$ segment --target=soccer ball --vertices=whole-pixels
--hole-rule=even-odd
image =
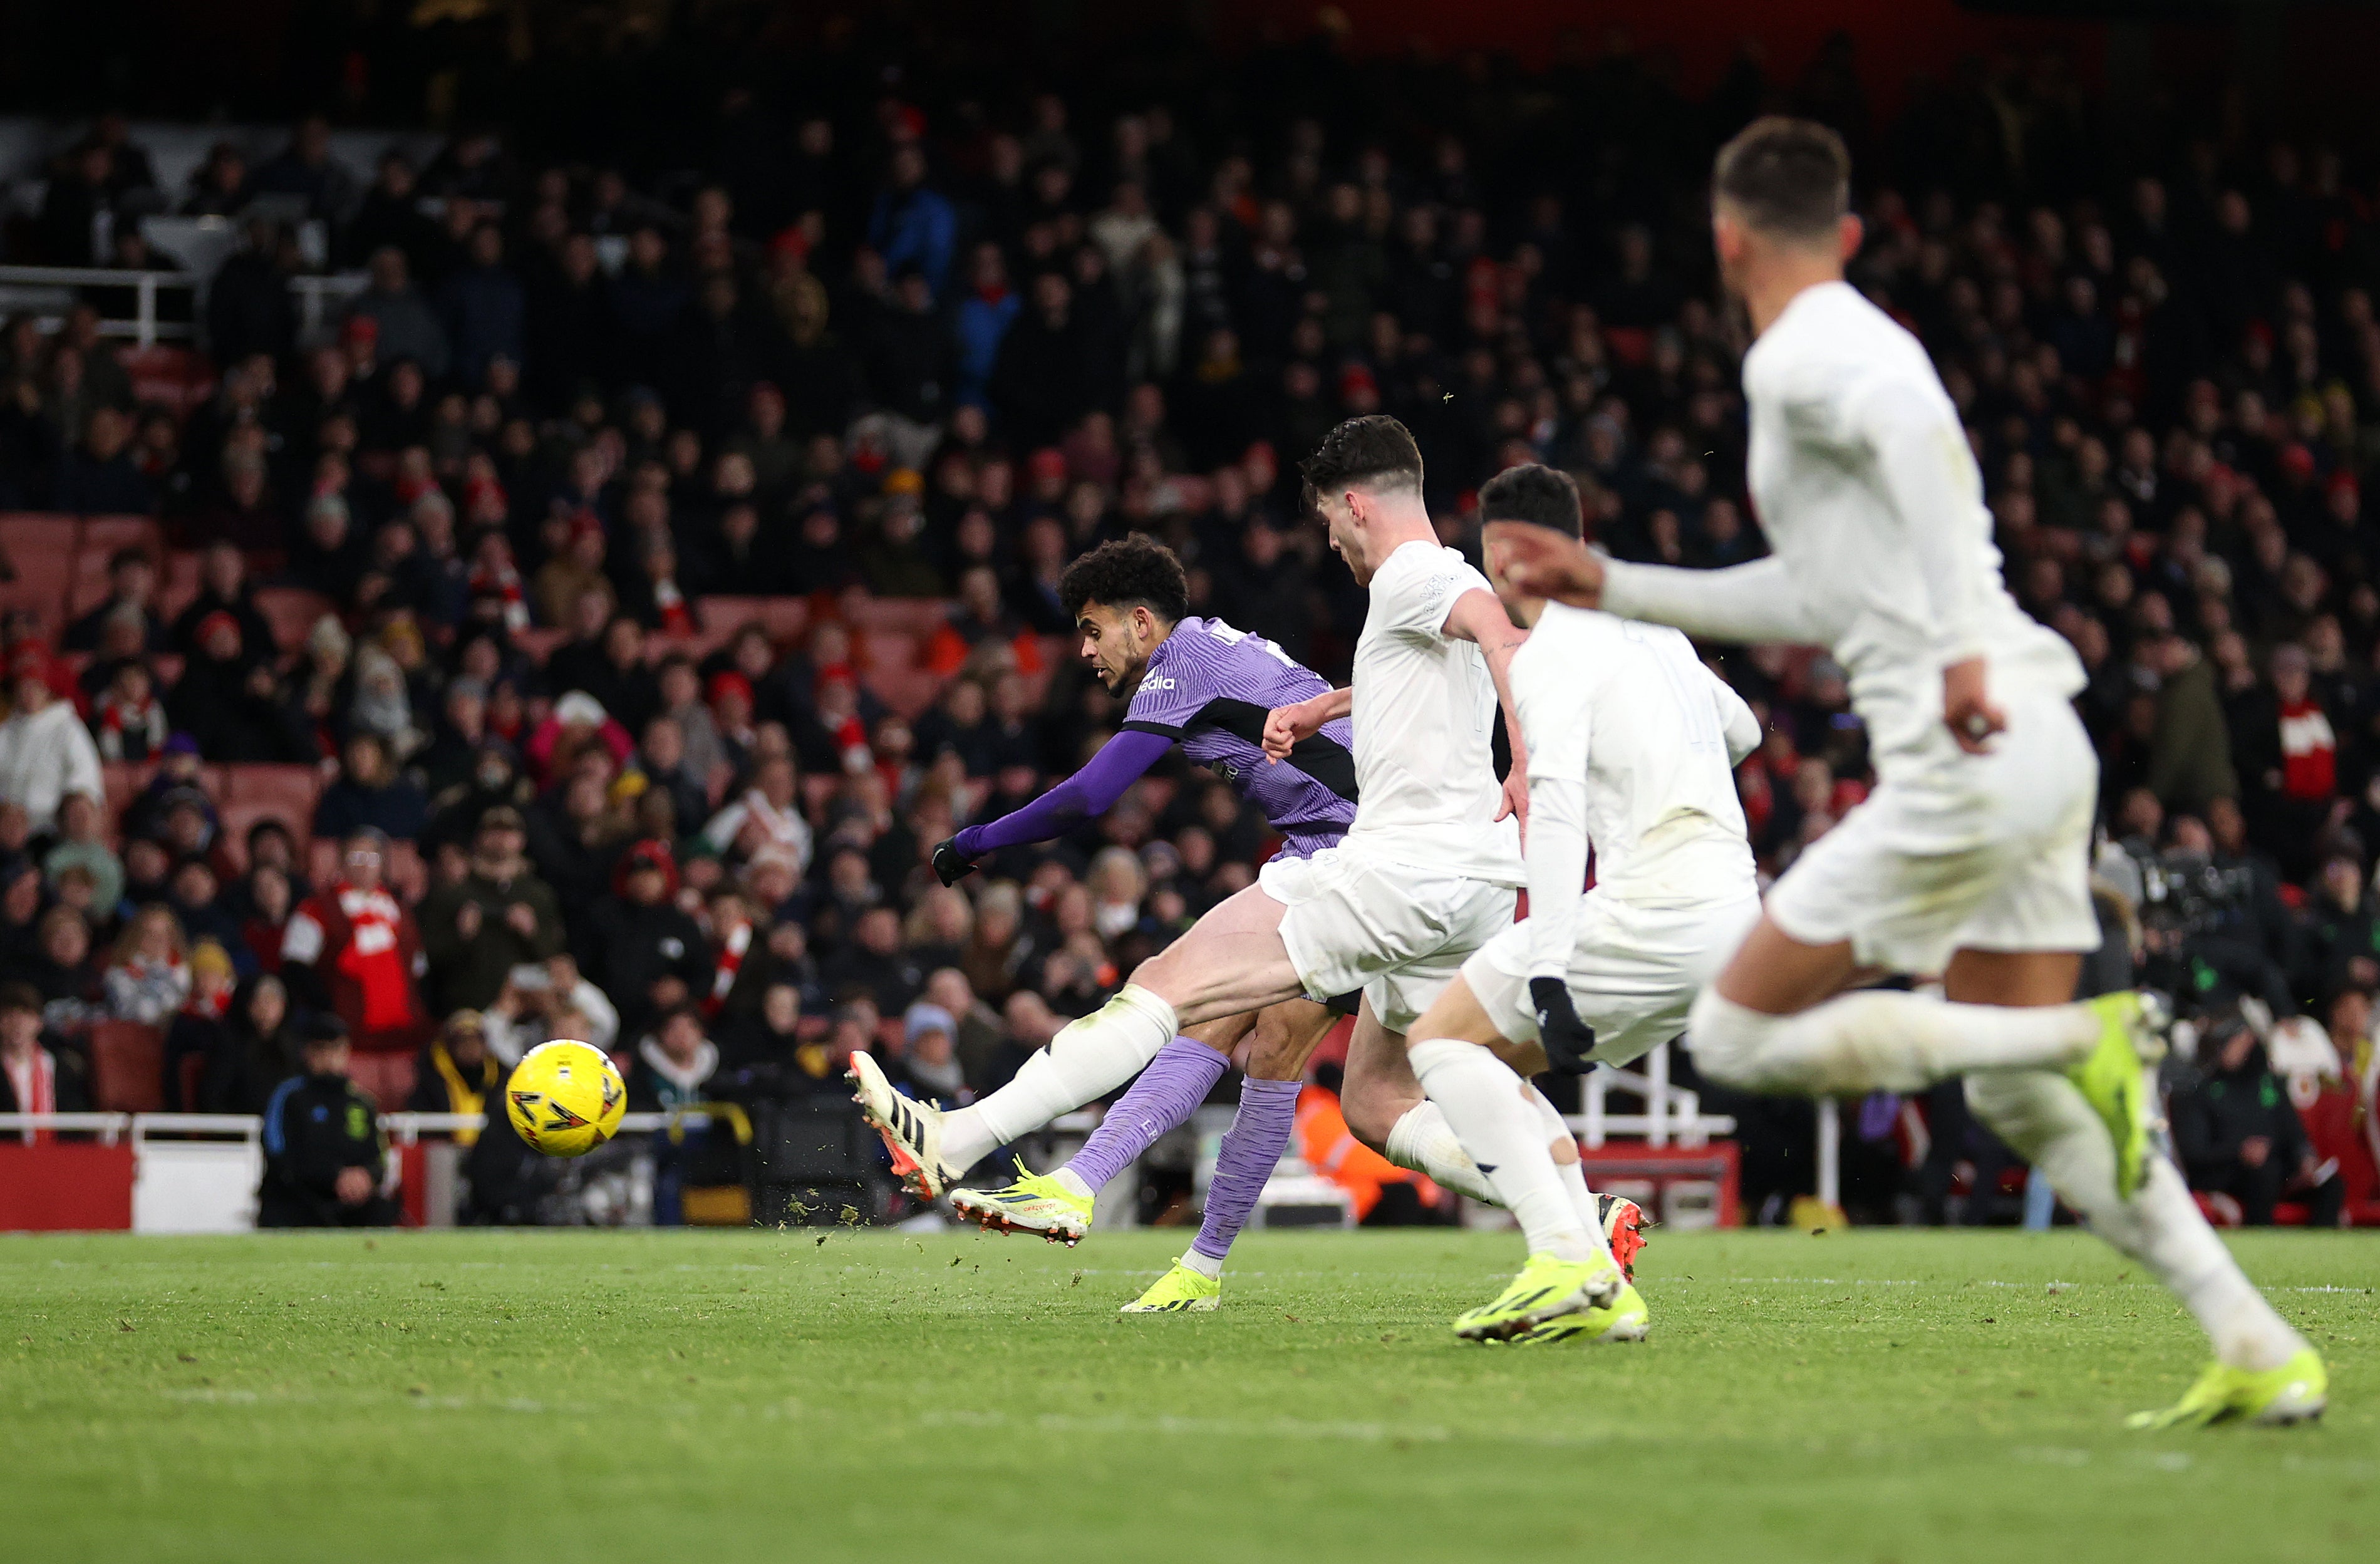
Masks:
[[[513,1126],[528,1147],[550,1157],[575,1158],[613,1136],[625,1113],[625,1083],[608,1056],[582,1040],[554,1039],[529,1050],[513,1070],[504,1087],[506,1110]]]

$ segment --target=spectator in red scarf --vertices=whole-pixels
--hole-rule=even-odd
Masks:
[[[222,945],[209,939],[193,944],[188,960],[192,984],[188,997],[168,1024],[164,1046],[164,1101],[184,1111],[197,1111],[204,1060],[219,1055],[226,1046],[228,1019],[237,980],[232,958]]]
[[[347,835],[342,845],[342,874],[333,886],[303,902],[285,927],[281,953],[284,974],[304,1000],[338,1014],[358,1047],[367,1051],[410,1050],[419,1045],[424,1023],[415,997],[415,980],[424,967],[419,933],[411,916],[382,884],[389,840],[376,830],[365,829]]]
[[[807,871],[812,850],[812,830],[799,810],[798,773],[791,758],[772,757],[758,764],[751,787],[712,817],[701,832],[703,840],[715,853],[748,858],[770,847],[792,854],[798,873]]]
[[[679,561],[675,546],[669,535],[664,531],[642,537],[638,546],[639,584],[635,594],[642,624],[660,634],[681,637],[695,635],[699,627],[692,602],[682,588],[679,580]]]
[[[72,1055],[54,1051],[42,1044],[43,1008],[40,993],[28,983],[0,985],[0,1111],[30,1113],[79,1111],[88,1107],[79,1061]],[[30,1142],[40,1133],[29,1130],[22,1134]]]
[[[467,586],[470,617],[477,622],[501,624],[509,633],[528,629],[530,619],[526,587],[516,564],[509,539],[500,527],[489,527],[473,543]]]
[[[2269,665],[2269,694],[2262,692],[2243,706],[2238,736],[2242,779],[2248,785],[2249,813],[2261,839],[2276,845],[2285,877],[2300,879],[2317,867],[2313,848],[2338,793],[2338,733],[2313,686],[2310,660],[2304,649],[2292,643],[2275,649]]]

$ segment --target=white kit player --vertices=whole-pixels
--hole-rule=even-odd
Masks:
[[[1723,639],[1825,643],[1850,673],[1852,706],[1867,728],[1878,782],[1871,796],[1791,865],[1742,946],[1692,1009],[1690,1045],[1706,1075],[1753,1089],[1831,1094],[1915,1090],[1960,1074],[1981,1119],[2036,1167],[2096,1233],[2164,1280],[2211,1337],[2216,1359],[2175,1407],[2132,1419],[2135,1427],[2305,1420],[2324,1408],[2327,1376],[2318,1354],[2259,1294],[2194,1207],[2177,1169],[2155,1148],[2154,1065],[2165,1048],[2139,994],[2073,1002],[2081,954],[2098,946],[2085,866],[2097,783],[2096,758],[2070,703],[2085,676],[2063,639],[2027,618],[2004,588],[1977,470],[1956,412],[1920,344],[1843,281],[1862,229],[1848,211],[1849,156],[1833,132],[1804,120],[1760,119],[1721,151],[1713,174],[1713,230],[1723,282],[1745,304],[1756,339],[1742,366],[1751,422],[1749,479],[1774,556],[1722,571],[1694,571],[1609,561],[1540,527],[1499,525],[1488,540],[1516,588]],[[1875,972],[1940,974],[1946,997],[1847,991]]]
[[[1509,673],[1527,753],[1530,827],[1524,843],[1531,915],[1477,952],[1413,1029],[1408,1056],[1421,1083],[1524,1229],[1530,1260],[1501,1297],[1457,1319],[1457,1333],[1479,1340],[1636,1340],[1646,1333],[1648,1312],[1633,1284],[1597,1303],[1588,1284],[1633,1254],[1607,1238],[1569,1127],[1527,1079],[1551,1066],[1573,1073],[1629,1063],[1684,1031],[1690,1003],[1759,917],[1758,882],[1732,769],[1760,743],[1758,723],[1741,697],[1702,665],[1683,634],[1518,594],[1498,579],[1508,607],[1532,631]],[[1580,501],[1570,478],[1540,466],[1523,466],[1500,473],[1480,490],[1481,517],[1581,538]],[[1597,884],[1582,893],[1592,843]]]
[[[1329,722],[1351,715],[1358,799],[1354,821],[1338,845],[1266,864],[1256,883],[1210,910],[1183,937],[1140,967],[1100,1011],[1072,1023],[1022,1065],[1014,1080],[978,1103],[949,1113],[902,1097],[856,1058],[853,1077],[864,1110],[921,1193],[939,1193],[990,1151],[1132,1080],[1183,1029],[1304,997],[1321,1001],[1360,990],[1363,996],[1347,1064],[1345,1108],[1352,1128],[1401,1164],[1484,1200],[1495,1197],[1406,1065],[1402,1035],[1475,951],[1512,922],[1523,871],[1516,813],[1527,806],[1518,741],[1512,782],[1500,785],[1492,765],[1492,732],[1509,661],[1524,638],[1479,572],[1438,541],[1421,495],[1422,457],[1409,431],[1393,418],[1375,415],[1341,423],[1304,464],[1309,501],[1328,521],[1331,545],[1370,593],[1366,620],[1354,657],[1353,685],[1270,712],[1262,734],[1267,753],[1285,755]]]

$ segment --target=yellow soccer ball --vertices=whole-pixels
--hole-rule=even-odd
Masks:
[[[505,1107],[512,1125],[529,1147],[549,1157],[574,1158],[610,1139],[617,1132],[625,1111],[625,1084],[607,1055],[584,1041],[556,1038],[529,1050],[513,1070],[504,1087]]]

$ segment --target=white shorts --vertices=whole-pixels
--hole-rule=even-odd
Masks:
[[[1861,965],[1921,976],[1937,975],[1959,948],[1995,952],[2091,952],[2100,947],[2101,931],[2088,891],[2088,858],[2098,782],[2098,762],[2080,721],[2063,697],[2034,694],[2008,700],[2009,731],[1996,737],[1992,753],[1929,766],[1912,781],[1883,780],[1869,798],[1804,852],[1773,886],[1767,905],[1768,916],[1792,940],[1815,946],[1849,940]]]
[[[1725,965],[1758,917],[1761,904],[1755,893],[1719,903],[1650,906],[1630,903],[1597,890],[1582,898],[1566,982],[1579,1016],[1597,1035],[1590,1059],[1622,1067],[1684,1032],[1686,1014],[1697,992]],[[1527,987],[1533,947],[1531,924],[1524,922],[1501,932],[1463,964],[1463,978],[1500,1036],[1514,1042],[1535,1040],[1539,1034]]]
[[[1273,858],[1258,873],[1263,892],[1287,908],[1279,929],[1306,995],[1322,1002],[1361,988],[1381,1024],[1392,1032],[1405,1032],[1461,969],[1465,959],[1512,922],[1518,897],[1512,887],[1386,861],[1342,843],[1303,858]]]

